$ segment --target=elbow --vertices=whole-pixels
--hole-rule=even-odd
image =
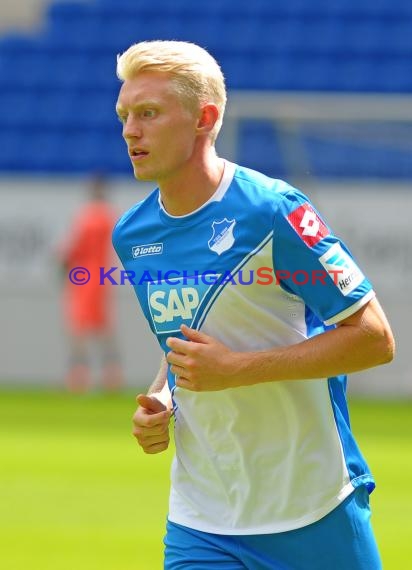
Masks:
[[[395,339],[389,326],[383,326],[381,327],[376,327],[373,329],[364,330],[363,342],[359,343],[359,348],[363,352],[365,359],[368,363],[368,367],[374,367],[390,363],[394,359],[395,353]]]
[[[378,365],[390,363],[394,359],[396,350],[396,346],[394,337],[390,329],[385,331],[380,337],[376,347],[376,354],[379,355],[379,360]]]
[[[377,366],[389,363],[395,358],[395,340],[390,326],[377,300],[373,299],[362,309],[354,314],[355,323],[361,330],[361,336],[364,342],[359,342],[359,349],[364,351],[365,360],[369,362],[370,367]],[[353,324],[351,320],[346,324]]]

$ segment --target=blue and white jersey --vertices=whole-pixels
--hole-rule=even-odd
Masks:
[[[170,336],[181,336],[179,326],[184,323],[214,337],[236,351],[257,351],[298,343],[327,329],[357,311],[374,296],[371,286],[345,246],[332,232],[304,194],[282,181],[271,179],[257,172],[226,162],[224,176],[215,194],[199,209],[185,216],[171,216],[163,209],[158,189],[129,210],[117,223],[113,236],[114,246],[131,280],[148,323],[165,353],[169,350],[165,341]],[[206,532],[225,534],[255,534],[281,532],[301,527],[322,518],[362,483],[373,489],[373,479],[351,433],[345,395],[346,377],[340,377],[270,382],[212,392],[193,392],[175,386],[175,377],[169,370],[168,381],[174,402],[176,455],[173,462],[169,514],[170,521]]]

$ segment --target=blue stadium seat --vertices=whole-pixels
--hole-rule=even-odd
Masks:
[[[365,123],[361,125],[342,124],[328,125],[323,130],[315,127],[315,131],[309,127],[303,129],[302,138],[314,175],[331,178],[345,177],[362,178],[407,178],[412,176],[412,163],[408,146],[412,136],[412,125],[406,125],[403,130],[399,125],[387,125],[388,132],[384,134],[385,127]],[[402,149],[399,139],[402,135],[405,142]]]
[[[287,41],[286,44],[284,30],[281,26],[277,33],[277,46],[274,42],[271,47],[273,51],[279,53],[279,49],[287,53],[294,53],[317,56],[321,55],[328,56],[347,52],[347,37],[343,33],[341,20],[335,18],[322,16],[311,20],[295,22],[293,26],[289,26]]]
[[[110,28],[110,33],[105,41],[105,51],[107,55],[116,54],[126,49],[132,44],[146,38],[147,29],[145,23],[142,18],[127,16],[123,14],[119,14],[111,19]],[[101,39],[102,35],[106,36],[108,35],[104,32],[105,26],[103,21],[100,22],[100,34],[98,40],[100,47],[102,43]],[[103,50],[99,49],[101,54]]]
[[[220,63],[224,72],[228,89],[251,89],[258,84],[256,80],[256,61],[251,55],[233,54],[221,54],[217,49],[215,55]]]
[[[1,150],[0,155],[0,171],[13,172],[18,172],[24,169],[25,161],[25,149],[27,149],[27,136],[25,137],[14,126],[8,127],[2,125],[0,132],[0,146]]]
[[[386,54],[390,54],[395,56],[408,57],[408,58],[412,57],[412,9],[409,18],[391,21],[382,26],[382,35],[380,39],[381,45],[384,46]],[[411,3],[411,9],[412,7],[412,1]]]
[[[327,8],[329,12],[344,18],[352,18],[356,20],[361,17],[376,18],[385,17],[396,14],[400,0],[334,0],[333,2],[329,2],[329,6]]]
[[[117,91],[120,86],[119,80],[116,75],[117,53],[112,53],[108,55],[101,55],[90,59],[86,68],[86,73],[87,79],[85,83],[85,88],[93,89],[100,88],[107,90]]]
[[[274,125],[269,121],[242,121],[239,131],[239,162],[242,164],[247,164],[250,168],[259,170],[270,176],[277,178],[284,178],[287,174],[283,157],[278,143],[277,134]]]
[[[376,62],[375,70],[371,74],[373,73],[373,80],[376,86],[375,91],[385,93],[412,93],[412,69],[410,56],[402,56],[404,57],[390,58],[382,58]],[[410,72],[405,74],[405,71],[409,68]]]
[[[19,53],[7,58],[4,63],[2,72],[6,75],[8,86],[12,88],[31,89],[35,89],[39,86],[46,84],[50,81],[51,72],[53,64],[53,59],[46,54],[33,52],[31,53]]]
[[[53,26],[49,29],[45,38],[46,44],[50,46],[50,49],[56,52],[64,52],[68,54],[73,53],[73,51],[90,52],[101,50],[103,30],[96,19],[91,18],[85,19],[71,19],[65,20],[63,19],[55,21]]]
[[[118,14],[122,13],[127,16],[140,16],[145,19],[145,24],[152,16],[159,16],[163,15],[168,16],[185,11],[189,11],[196,10],[198,3],[203,15],[207,10],[209,3],[217,0],[210,0],[207,4],[185,1],[173,0],[173,3],[169,0],[153,0],[149,2],[146,0],[99,0],[93,8],[100,13],[110,17],[114,17]]]
[[[403,93],[412,93],[412,0],[290,0],[283,2],[267,0],[210,0],[206,4],[189,0],[98,0],[91,2],[60,1],[51,3],[47,13],[47,29],[33,37],[13,32],[0,40],[0,142],[5,144],[0,169],[23,169],[34,172],[87,172],[100,167],[103,160],[114,173],[130,173],[131,169],[114,112],[114,106],[120,85],[116,75],[116,56],[132,43],[147,39],[177,39],[193,41],[209,49],[222,65],[229,89]],[[357,146],[308,137],[306,141],[316,170],[324,175],[365,176],[370,172],[380,175],[412,176],[407,155],[391,149],[377,150],[363,148],[361,154]],[[241,159],[273,175],[283,176],[283,165],[276,132],[271,124],[245,123],[241,129]],[[27,159],[21,161],[21,150],[27,137],[26,131],[30,132],[30,144],[36,147]],[[385,151],[393,162],[392,166],[383,160]],[[253,143],[247,150],[246,141]]]
[[[111,133],[107,133],[105,140],[105,147],[106,151],[105,156],[105,163],[110,171],[119,174],[132,175],[133,170],[127,152],[126,144],[121,137],[120,132],[112,131]]]
[[[49,4],[46,16],[48,26],[51,28],[64,25],[69,26],[74,22],[83,21],[87,21],[93,18],[94,12],[92,3],[78,2],[62,1],[60,2],[53,2]]]
[[[27,128],[24,127],[20,129],[13,128],[13,130],[7,134],[7,148],[5,153],[0,159],[0,168],[12,172],[23,172],[44,173],[61,171],[60,166],[64,159],[64,153],[59,150],[62,136],[57,132],[49,132],[45,131],[37,132],[31,132],[28,141]],[[56,159],[53,167],[52,155]]]
[[[67,122],[74,128],[79,129],[83,128],[90,129],[111,129],[118,128],[120,137],[121,130],[120,125],[115,110],[115,106],[117,98],[117,93],[114,93],[112,89],[105,90],[94,88],[90,88],[81,91],[73,93],[67,115]]]
[[[0,119],[1,129],[6,129],[13,128],[13,126],[31,126],[31,118],[37,114],[33,112],[32,97],[27,92],[19,90],[2,90],[0,93]]]

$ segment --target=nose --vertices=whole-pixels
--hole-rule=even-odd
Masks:
[[[131,114],[129,114],[123,126],[123,130],[122,134],[125,139],[130,138],[142,138],[142,131],[140,121]]]

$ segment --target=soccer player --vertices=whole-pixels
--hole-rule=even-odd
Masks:
[[[102,386],[109,391],[117,390],[122,386],[123,378],[114,332],[113,313],[113,292],[110,284],[101,284],[99,278],[99,268],[110,266],[114,254],[111,241],[111,233],[118,214],[106,198],[106,184],[101,175],[95,175],[90,182],[89,191],[89,199],[76,213],[66,239],[59,249],[58,258],[64,272],[63,311],[69,342],[70,360],[65,382],[69,390],[75,392],[83,392],[91,388],[91,378],[89,344],[93,341],[97,344],[101,354],[102,366]],[[77,275],[72,273],[80,270]]]
[[[218,157],[213,146],[222,123],[226,100],[224,79],[218,63],[203,49],[187,42],[154,41],[135,44],[118,58],[117,73],[122,82],[116,106],[135,177],[159,185],[152,193],[125,213],[114,228],[113,242],[124,267],[134,278],[134,286],[140,305],[165,355],[157,376],[147,395],[139,394],[133,432],[146,454],[163,452],[169,445],[169,421],[174,417],[175,456],[172,467],[170,500],[165,543],[165,569],[201,569],[375,570],[382,567],[370,523],[369,496],[375,482],[351,432],[345,396],[346,374],[391,361],[395,345],[391,331],[371,285],[344,244],[337,238],[304,194],[287,184]]]

